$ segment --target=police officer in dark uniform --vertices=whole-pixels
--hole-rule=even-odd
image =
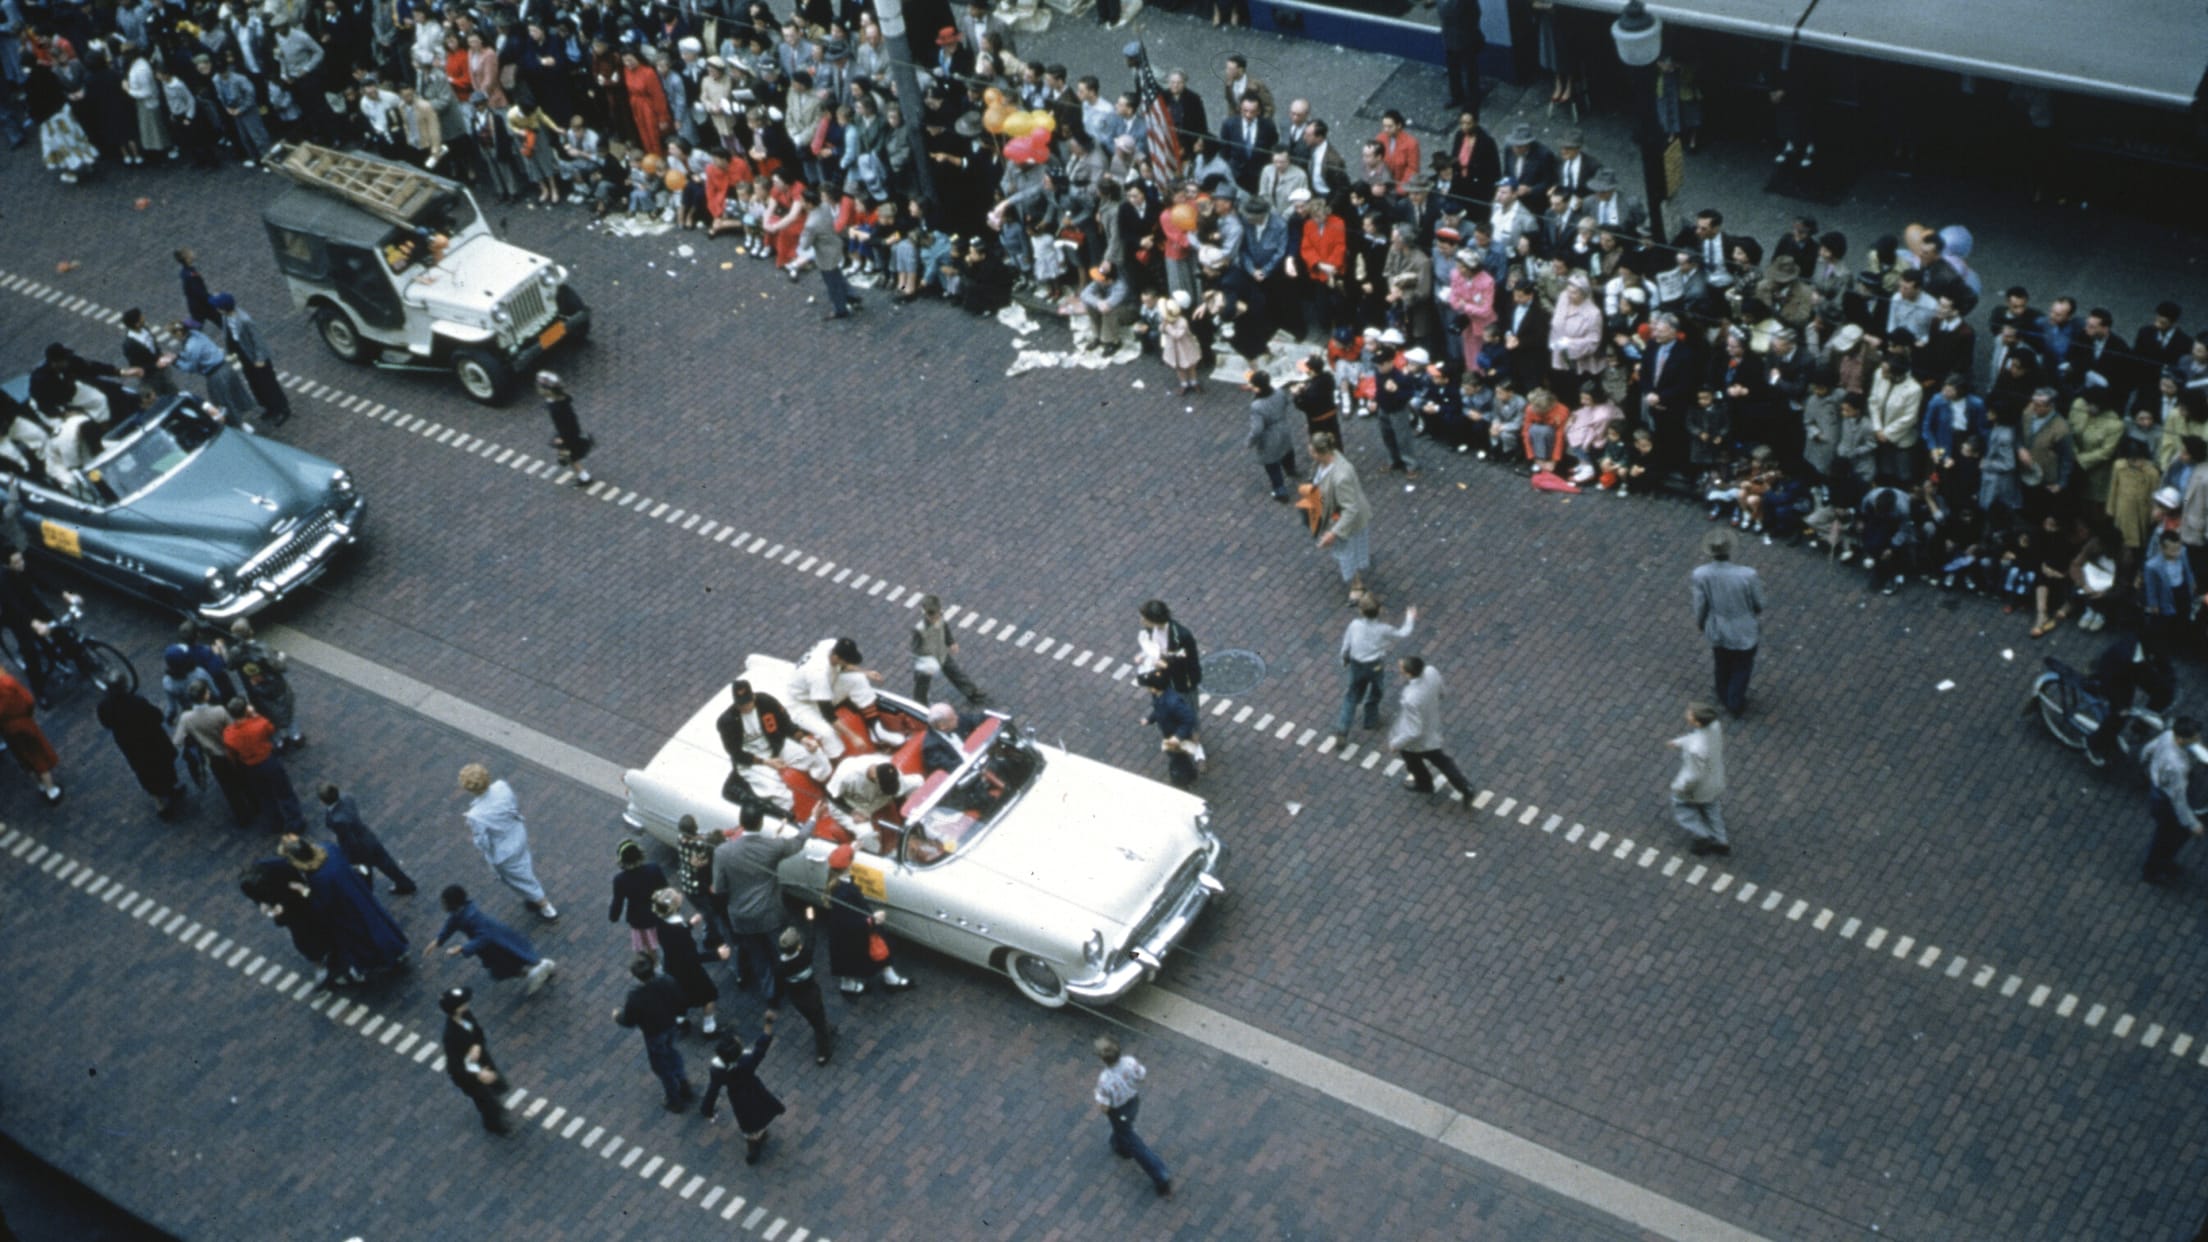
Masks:
[[[476,1105],[487,1131],[502,1135],[511,1134],[516,1127],[504,1101],[512,1090],[489,1055],[485,1033],[471,1010],[472,989],[457,986],[444,993],[439,1002],[446,1017],[442,1039],[447,1072],[456,1086]]]

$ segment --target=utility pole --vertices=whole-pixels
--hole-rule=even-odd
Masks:
[[[923,96],[912,62],[901,0],[876,0],[876,11],[885,46],[892,49],[891,74],[903,118],[902,133],[909,146],[910,163],[915,170],[922,199],[930,203],[936,202],[932,172],[922,133]]]

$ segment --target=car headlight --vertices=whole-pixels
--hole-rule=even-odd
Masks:
[[[511,314],[503,307],[498,307],[493,309],[490,316],[493,323],[502,327],[511,326],[513,321]]]
[[[354,486],[347,470],[340,468],[332,471],[329,483],[332,490],[344,494],[349,494],[353,492]]]
[[[559,278],[555,268],[549,265],[539,270],[539,278],[544,287],[548,290],[556,288],[559,282]]]
[[[1084,942],[1082,949],[1085,960],[1092,965],[1102,965],[1105,958],[1105,939],[1101,930],[1094,930],[1089,938]]]
[[[210,567],[204,572],[204,578],[211,592],[218,597],[228,595],[230,588],[229,581],[226,574],[218,568]]]

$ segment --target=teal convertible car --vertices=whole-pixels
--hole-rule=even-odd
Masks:
[[[0,469],[9,494],[8,519],[20,524],[32,555],[166,607],[220,624],[255,613],[311,582],[328,568],[341,548],[357,540],[366,507],[347,472],[321,457],[225,423],[193,396],[166,398],[109,428],[71,486]],[[0,386],[19,402],[26,398],[28,378],[18,377]]]

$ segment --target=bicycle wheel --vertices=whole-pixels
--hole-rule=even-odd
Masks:
[[[2049,676],[2035,687],[2035,695],[2044,725],[2057,740],[2074,749],[2082,749],[2098,721],[2082,721],[2077,718],[2081,699],[2067,683]]]
[[[118,649],[101,640],[88,640],[81,643],[80,669],[93,685],[103,692],[111,685],[120,683],[134,694],[138,688],[138,678],[133,665]]]

